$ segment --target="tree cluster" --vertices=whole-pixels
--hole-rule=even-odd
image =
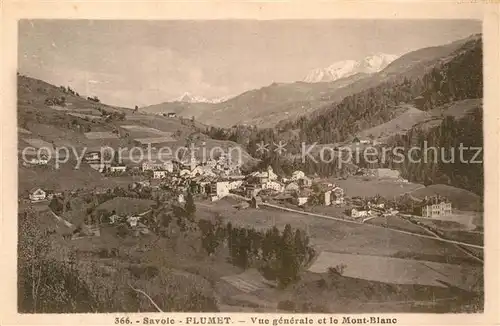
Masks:
[[[265,277],[272,280],[276,280],[281,287],[285,287],[299,279],[301,269],[309,263],[315,254],[314,249],[310,246],[308,236],[300,229],[293,230],[288,223],[281,233],[275,226],[265,232],[245,227],[234,227],[230,222],[224,225],[220,222],[214,223],[202,219],[198,225],[202,233],[202,246],[209,255],[214,254],[221,245],[226,244],[228,248],[230,257],[233,264],[245,269],[252,267],[258,268]]]

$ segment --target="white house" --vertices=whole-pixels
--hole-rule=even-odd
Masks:
[[[30,191],[29,197],[32,202],[36,202],[45,200],[47,196],[46,192],[40,188],[35,188]]]
[[[268,181],[268,182],[262,185],[262,189],[270,189],[278,192],[282,192],[284,189],[283,185],[280,183],[276,181]]]
[[[365,210],[359,210],[355,208],[354,207],[351,211],[351,217],[357,218],[362,217],[367,217],[369,214],[369,212]]]
[[[215,193],[218,198],[222,198],[228,195],[229,194],[230,186],[228,181],[219,181],[215,183]]]
[[[178,202],[180,203],[184,203],[185,201],[184,195],[183,194],[179,194],[178,197]]]
[[[294,171],[292,174],[291,180],[296,181],[305,177],[305,173],[299,170],[298,171]]]
[[[155,170],[157,171],[153,171],[153,178],[156,179],[161,179],[166,177],[167,175],[167,171],[161,170]]]
[[[126,166],[111,166],[110,169],[111,172],[125,172],[126,170]]]
[[[130,216],[128,217],[127,218],[127,224],[128,222],[131,227],[136,227],[138,222],[140,218],[141,217],[135,216]]]

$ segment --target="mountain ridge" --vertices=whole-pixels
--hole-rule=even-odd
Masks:
[[[354,75],[358,73],[363,73],[370,74],[378,72],[382,70],[399,57],[400,56],[389,54],[380,53],[378,54],[370,55],[359,61],[353,60],[346,60],[338,61],[325,68],[317,68],[310,71],[302,81],[310,83],[323,82],[329,82]]]
[[[219,127],[230,127],[236,125],[254,125],[265,128],[278,126],[282,123],[304,116],[319,114],[346,97],[389,81],[423,76],[432,68],[454,57],[454,53],[469,41],[480,38],[482,34],[475,34],[468,37],[447,44],[420,49],[404,54],[388,64],[383,70],[375,73],[359,73],[330,82],[309,83],[302,81],[291,83],[274,83],[260,88],[247,91],[220,103],[198,103],[166,102],[145,107],[141,109],[146,112],[160,114],[168,112],[175,112],[178,116],[193,117],[203,123]]]

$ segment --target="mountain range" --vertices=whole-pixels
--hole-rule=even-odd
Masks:
[[[471,39],[480,38],[480,35],[475,35],[444,45],[425,48],[405,54],[390,62],[395,57],[391,55],[378,55],[368,57],[358,62],[354,61],[337,70],[336,80],[325,82],[308,82],[300,81],[292,83],[275,83],[258,89],[250,90],[239,95],[218,103],[210,102],[203,102],[186,98],[182,101],[166,102],[141,108],[143,112],[160,114],[168,112],[174,112],[178,115],[195,119],[206,124],[222,127],[229,127],[235,125],[257,125],[261,127],[273,127],[281,123],[326,110],[334,103],[341,101],[345,97],[394,79],[411,78],[422,76],[429,70],[437,65],[452,59],[457,54],[453,53]],[[340,64],[335,64],[331,66],[343,66]]]
[[[201,96],[197,96],[192,94],[188,92],[185,92],[184,94],[177,98],[173,99],[172,103],[173,102],[192,103],[220,103],[225,101],[231,97],[225,97],[213,98],[209,99]]]
[[[336,80],[354,75],[359,73],[370,74],[378,72],[382,70],[399,57],[397,55],[385,54],[378,54],[369,56],[360,61],[348,60],[339,61],[325,68],[318,68],[310,71],[304,79],[304,82],[312,83],[323,82],[331,82]]]

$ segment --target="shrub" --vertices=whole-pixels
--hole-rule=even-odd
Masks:
[[[280,301],[277,306],[277,307],[279,310],[283,310],[291,312],[295,312],[296,307],[294,302],[290,300],[283,300],[285,301]]]
[[[348,267],[344,264],[341,264],[334,267],[330,267],[328,268],[328,272],[329,276],[333,276],[337,277],[338,276],[342,276],[344,272],[346,267]]]

